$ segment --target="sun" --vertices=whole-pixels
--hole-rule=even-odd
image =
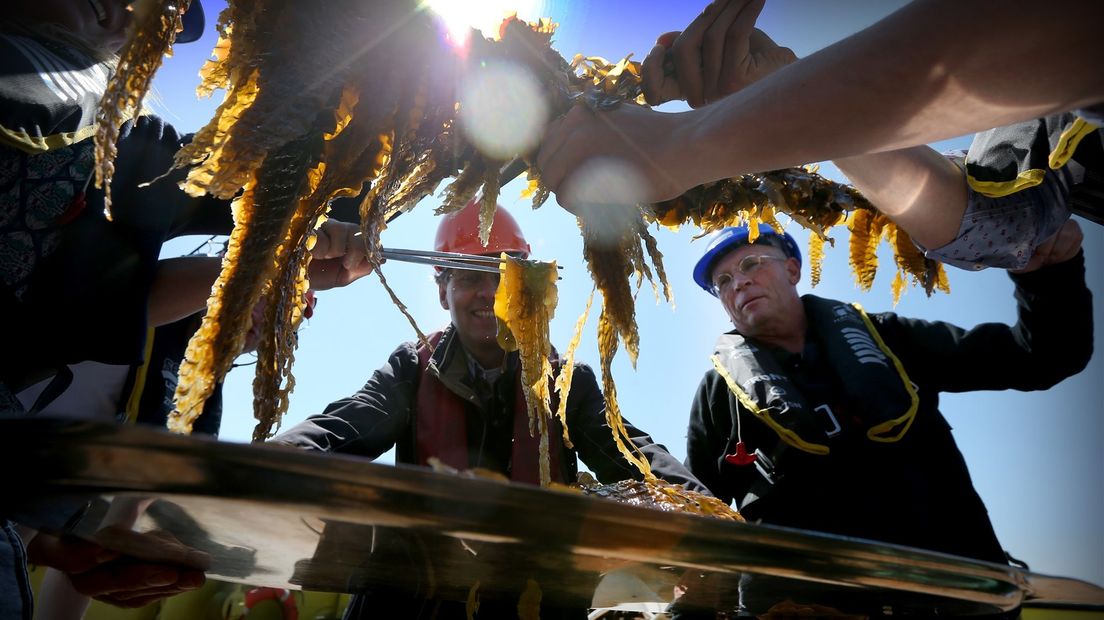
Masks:
[[[505,17],[513,13],[524,19],[536,19],[546,3],[541,0],[424,0],[423,5],[438,14],[444,21],[453,39],[459,41],[466,39],[470,28],[474,28],[482,32],[485,36],[492,37],[496,35],[500,24]]]

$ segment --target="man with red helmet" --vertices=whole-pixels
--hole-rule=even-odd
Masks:
[[[446,268],[437,273],[440,303],[450,314],[451,324],[429,336],[432,350],[413,342],[402,343],[356,394],[332,403],[320,414],[313,416],[273,440],[302,448],[348,453],[375,459],[395,446],[397,463],[427,465],[430,458],[461,469],[478,467],[499,472],[518,482],[538,484],[538,439],[529,436],[526,406],[521,391],[519,353],[505,353],[496,342],[497,324],[493,309],[499,274]],[[574,450],[566,448],[558,420],[550,430],[552,479],[560,483],[575,481],[578,456],[604,483],[640,477],[640,473],[619,454],[604,417],[604,400],[591,367],[576,363],[567,406],[567,423]],[[526,258],[531,249],[515,219],[499,205],[486,247],[479,242],[478,203],[473,201],[465,209],[444,217],[437,231],[435,250],[497,256],[502,252]],[[383,614],[380,605],[394,610],[396,617],[419,617],[413,609],[436,610],[437,617],[466,617],[463,601],[426,605],[381,592],[381,596],[361,596],[354,600],[346,618]],[[697,491],[705,490],[677,459],[643,432],[626,422],[626,427],[636,446],[647,456],[657,476]],[[542,610],[541,617],[586,617],[585,603],[575,610]],[[482,601],[480,617],[497,617],[490,601]],[[506,609],[516,614],[516,600],[511,600]],[[559,359],[551,360],[558,373]]]

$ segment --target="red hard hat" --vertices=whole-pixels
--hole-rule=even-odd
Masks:
[[[516,220],[501,205],[497,206],[487,246],[482,245],[479,238],[479,221],[480,203],[474,200],[459,211],[443,216],[436,233],[435,251],[497,256],[502,252],[521,255],[522,259],[529,256],[530,248]]]

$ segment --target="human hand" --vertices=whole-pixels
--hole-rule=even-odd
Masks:
[[[77,592],[115,606],[129,608],[142,607],[163,598],[198,588],[205,582],[203,571],[208,559],[205,553],[185,546],[164,532],[139,533],[120,527],[107,527],[96,534],[97,543],[74,537],[38,533],[27,546],[28,562],[54,568],[66,574]],[[128,549],[126,554],[118,548]]]
[[[311,288],[317,290],[325,290],[345,286],[371,273],[374,266],[367,260],[367,252],[359,226],[354,224],[330,219],[323,223],[316,232],[316,242],[311,251],[312,257],[308,272]]]
[[[629,169],[640,183],[634,183],[633,202],[650,203],[674,198],[690,188],[709,180],[697,177],[700,169],[691,163],[690,150],[693,138],[681,115],[653,111],[644,107],[625,105],[609,111],[595,112],[582,105],[577,105],[564,116],[550,123],[546,129],[536,160],[542,184],[554,192],[560,205],[574,213],[578,205],[589,198],[585,179],[600,161],[612,162],[622,170]]]
[[[642,63],[643,92],[649,104],[656,105],[672,100],[685,99],[692,108],[703,106],[744,88],[774,71],[796,60],[796,55],[788,48],[778,46],[770,37],[753,26],[766,0],[714,0],[681,32],[670,32],[660,36],[656,44]]]
[[[1035,271],[1045,266],[1064,262],[1071,259],[1080,251],[1083,238],[1083,232],[1075,220],[1067,220],[1057,232],[1037,247],[1030,260],[1023,269],[1009,271],[1019,274]]]

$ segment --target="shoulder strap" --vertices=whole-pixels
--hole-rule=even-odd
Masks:
[[[711,358],[715,368],[742,406],[766,424],[788,445],[812,454],[825,455],[829,453],[825,432],[816,421],[803,397],[769,352],[764,351],[738,334],[724,334],[717,342],[715,354]]]
[[[849,401],[860,408],[868,439],[878,442],[895,442],[902,438],[911,426],[918,408],[919,397],[901,362],[885,343],[860,304],[851,305],[806,294],[803,299],[809,321],[816,326],[814,332],[839,377]]]

